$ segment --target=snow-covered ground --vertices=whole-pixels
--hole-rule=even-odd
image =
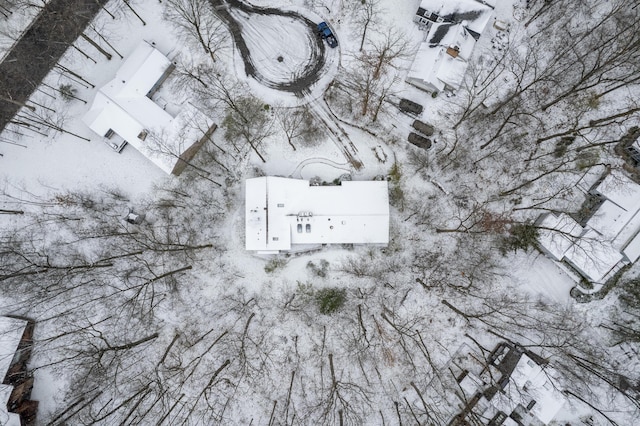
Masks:
[[[291,371],[299,371],[296,386],[317,386],[317,373],[328,379],[327,350],[337,359],[351,359],[346,336],[361,327],[350,315],[361,308],[370,315],[360,323],[373,334],[378,330],[382,347],[376,350],[373,365],[386,367],[376,373],[402,396],[412,401],[416,397],[408,383],[416,373],[401,363],[405,356],[384,318],[409,318],[406,327],[423,327],[433,334],[433,359],[415,361],[428,372],[430,363],[444,365],[468,332],[479,332],[440,302],[452,294],[437,286],[441,282],[456,284],[475,274],[459,265],[447,265],[452,270],[421,277],[415,258],[433,256],[437,262],[452,262],[454,250],[464,250],[466,241],[436,233],[434,229],[456,219],[459,189],[493,190],[499,168],[481,170],[471,178],[450,172],[425,178],[409,164],[410,152],[405,141],[413,119],[392,108],[385,109],[378,123],[364,130],[332,118],[323,96],[330,83],[341,75],[358,54],[360,33],[347,2],[294,0],[287,2],[267,0],[254,2],[258,6],[283,7],[300,12],[310,19],[330,21],[340,43],[336,50],[327,48],[327,60],[322,78],[303,96],[279,92],[243,75],[243,64],[237,51],[227,50],[218,55],[220,63],[248,85],[250,93],[271,107],[293,106],[308,103],[315,115],[331,121],[327,137],[312,146],[300,145],[293,151],[279,130],[262,142],[266,164],[253,154],[237,173],[248,178],[255,173],[309,179],[317,177],[329,182],[348,172],[357,181],[388,174],[396,160],[406,173],[402,182],[407,199],[438,209],[431,213],[404,210],[396,205],[392,210],[392,243],[388,251],[332,248],[288,258],[271,272],[264,271],[270,260],[244,251],[243,188],[238,181],[229,186],[222,197],[230,207],[215,229],[201,231],[225,249],[204,260],[184,282],[191,286],[170,304],[161,304],[158,314],[162,345],[153,348],[154,356],[166,349],[173,334],[188,329],[201,334],[210,328],[210,317],[219,322],[219,331],[236,327],[215,309],[257,313],[255,321],[274,360],[272,370],[256,372],[256,379],[241,384],[239,400],[246,402],[245,412],[230,408],[235,424],[248,423],[254,418],[267,424],[273,398],[283,403]],[[4,192],[19,199],[48,199],[67,191],[99,192],[106,187],[116,188],[134,199],[162,197],[154,188],[182,191],[180,178],[167,175],[130,146],[118,155],[80,121],[98,88],[112,79],[122,60],[116,55],[109,61],[81,40],[77,44],[91,53],[95,63],[70,49],[61,62],[97,87],[88,87],[52,70],[45,82],[53,87],[72,82],[78,97],[89,102],[54,100],[50,93],[35,92],[33,100],[57,111],[64,119],[63,127],[90,142],[70,134],[52,133],[47,136],[27,131],[20,137],[6,131],[0,137],[0,174]],[[568,294],[575,283],[550,260],[533,250],[499,257],[494,293],[543,299],[559,311],[575,304]],[[305,28],[282,17],[254,16],[246,36],[250,51],[259,52],[253,62],[270,81],[288,81],[297,70],[308,65],[309,51]],[[97,19],[117,51],[126,57],[142,40],[150,41],[171,59],[188,57],[196,62],[208,59],[185,45],[162,16],[163,6],[151,1],[133,3],[146,25],[122,8],[114,21],[104,10]],[[435,98],[403,82],[412,58],[403,58],[396,72],[392,99],[407,98],[426,106],[420,118],[437,128],[429,161],[443,158],[451,132],[447,127],[458,99],[441,95]],[[62,397],[75,378],[62,367],[37,370],[33,398],[39,400],[43,417],[60,410],[72,403]],[[297,305],[304,283],[316,288],[345,287],[353,299],[345,312],[335,317],[311,317],[308,306]],[[403,30],[415,46],[425,35],[411,22],[420,1],[383,0],[380,21]],[[513,1],[496,1],[496,18],[516,25]],[[495,28],[489,27],[476,46],[478,56],[491,54]],[[393,414],[391,402],[380,394],[371,396],[389,417]],[[566,407],[560,418],[576,422],[585,410]],[[308,263],[320,264],[323,260],[330,263],[327,277],[318,277]],[[253,316],[236,318],[246,337]],[[339,368],[339,373],[361,380],[354,371],[363,365]],[[364,166],[358,170],[343,153],[349,149]],[[219,365],[207,358],[207,371],[197,373],[209,377]],[[196,196],[197,191],[217,191],[198,182],[188,196]],[[273,387],[278,390],[270,399],[246,397],[252,393],[266,396]],[[3,201],[4,208],[17,208],[23,205],[15,199]],[[483,241],[468,251],[489,250],[491,242]],[[369,43],[375,42],[383,34],[372,28]],[[491,290],[482,289],[476,297],[490,300]],[[306,389],[311,400],[326,389]],[[426,222],[417,226],[409,220],[423,214]],[[51,353],[35,358],[44,365]],[[298,310],[286,312],[287,300]],[[185,349],[185,357],[191,356],[194,345]],[[353,265],[362,260],[369,262],[358,269]],[[213,137],[222,141],[222,128]],[[375,294],[375,302],[367,299],[366,294]],[[306,396],[296,402],[302,407]],[[225,118],[222,109],[216,119]],[[414,282],[422,280],[424,288]]]

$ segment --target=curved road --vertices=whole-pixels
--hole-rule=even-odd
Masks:
[[[323,40],[316,35],[317,24],[301,14],[293,11],[287,11],[273,8],[259,7],[248,4],[238,0],[209,0],[216,14],[228,27],[244,64],[246,74],[268,87],[278,90],[290,92],[300,95],[304,94],[308,88],[320,79],[325,63],[326,46]],[[247,14],[268,15],[273,15],[291,18],[301,21],[308,29],[310,33],[311,49],[311,57],[309,63],[291,81],[283,82],[275,82],[260,73],[254,64],[251,53],[243,36],[243,23],[233,16],[232,9],[236,9]]]

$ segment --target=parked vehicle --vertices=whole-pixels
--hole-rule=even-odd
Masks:
[[[429,149],[431,146],[431,140],[416,133],[411,132],[408,137],[408,141],[412,144],[420,148],[425,149]]]
[[[328,45],[332,48],[338,47],[338,43],[336,38],[332,31],[326,22],[322,22],[317,25],[317,30],[322,39],[326,40]]]
[[[399,109],[403,112],[413,115],[417,115],[421,114],[423,110],[423,106],[419,104],[404,98],[402,100],[401,98],[399,105]]]
[[[434,131],[434,127],[430,125],[419,120],[414,120],[414,121],[411,126],[419,132],[427,136],[429,136],[433,135]]]

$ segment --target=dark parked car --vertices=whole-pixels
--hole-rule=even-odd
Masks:
[[[419,104],[404,98],[400,100],[399,107],[400,110],[406,113],[414,115],[418,115],[422,113],[423,109],[423,106]]]
[[[422,136],[412,132],[413,133],[410,133],[408,137],[408,141],[412,144],[420,148],[425,149],[429,149],[431,146],[431,140]]]
[[[332,48],[338,47],[338,43],[333,33],[326,22],[322,22],[317,25],[317,30],[322,39],[326,40],[328,45]]]
[[[421,133],[427,136],[429,136],[433,135],[434,131],[434,127],[430,125],[419,120],[414,120],[412,127]]]

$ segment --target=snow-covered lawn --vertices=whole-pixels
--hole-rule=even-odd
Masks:
[[[45,82],[54,88],[70,82],[84,102],[53,99],[51,91],[35,92],[33,100],[55,110],[65,129],[79,136],[50,132],[48,136],[25,130],[21,136],[5,131],[0,137],[0,175],[6,195],[0,208],[24,209],[35,230],[49,233],[35,243],[37,254],[59,243],[62,263],[78,252],[100,266],[102,256],[114,262],[113,277],[90,275],[85,288],[112,294],[104,305],[82,293],[91,312],[79,311],[75,322],[53,318],[42,322],[43,337],[85,326],[72,342],[87,353],[106,335],[113,347],[156,333],[146,348],[95,373],[109,376],[100,385],[118,401],[141,394],[139,412],[145,422],[155,421],[175,403],[179,408],[168,421],[187,419],[195,423],[268,424],[274,411],[279,423],[293,422],[291,412],[304,413],[298,424],[338,424],[338,406],[343,407],[349,424],[394,423],[399,405],[410,422],[409,409],[422,410],[416,388],[427,394],[439,367],[443,369],[462,342],[473,345],[471,337],[488,346],[496,342],[493,308],[503,308],[505,329],[513,323],[514,336],[540,343],[541,356],[557,359],[554,336],[547,336],[543,327],[583,327],[567,340],[585,343],[596,314],[568,297],[574,282],[550,260],[533,250],[500,255],[496,247],[507,223],[521,219],[513,208],[535,201],[535,196],[514,202],[503,196],[502,211],[482,211],[508,178],[508,164],[481,166],[448,157],[453,141],[468,142],[450,127],[462,98],[429,95],[403,83],[412,58],[402,58],[389,77],[393,88],[376,123],[356,121],[324,96],[333,81],[345,79],[359,54],[360,28],[353,20],[354,6],[342,1],[255,1],[257,6],[286,7],[314,20],[330,22],[341,45],[335,50],[326,46],[326,62],[320,80],[302,94],[280,92],[244,75],[244,65],[238,52],[228,48],[218,54],[215,66],[246,85],[241,96],[257,96],[272,122],[271,134],[260,143],[266,163],[248,150],[245,161],[225,140],[222,126],[211,139],[239,158],[226,173],[204,153],[195,160],[196,171],[179,178],[167,175],[131,146],[118,155],[80,122],[98,89],[112,78],[122,61],[116,54],[110,62],[84,42],[77,42],[97,63],[70,49],[61,62],[93,84],[94,88],[52,70]],[[273,260],[244,251],[244,178],[265,175],[331,181],[345,174],[362,181],[392,172],[391,242],[387,249],[331,247]],[[312,63],[309,31],[302,23],[282,16],[246,16],[235,10],[235,18],[246,21],[244,37],[257,69],[263,77],[274,83],[288,82]],[[132,2],[147,26],[122,8],[115,20],[103,11],[96,20],[124,58],[145,39],[173,60],[200,66],[210,60],[197,45],[187,43],[161,15],[166,3]],[[80,374],[88,364],[69,362],[37,370],[33,398],[39,400],[42,420],[65,409],[79,398],[74,389],[90,389],[70,368],[77,365]],[[279,127],[274,109],[306,105],[327,132],[313,144],[297,143],[294,151]],[[395,106],[402,96],[426,106],[419,119],[434,125],[433,148],[423,152],[405,142],[414,118],[400,113]],[[425,35],[411,22],[419,2],[383,0],[379,24],[402,28],[415,46]],[[347,289],[344,308],[331,315],[318,314],[313,295],[325,288]],[[499,230],[479,237],[455,228],[469,211],[487,213],[479,218]],[[33,365],[45,365],[76,348],[52,345],[34,355]],[[146,206],[147,222],[138,228],[122,221],[128,207]],[[513,17],[514,1],[497,1],[496,18],[517,25]],[[490,39],[496,30],[490,27],[476,47],[479,56],[493,55]],[[11,313],[22,295],[2,294],[0,313]],[[61,222],[49,229],[40,218],[51,203],[51,221],[69,214],[75,222]],[[103,228],[124,239],[104,247],[94,234]],[[22,218],[6,216],[0,224],[25,236]],[[27,313],[46,318],[61,307],[44,303]],[[63,194],[87,191],[97,202],[73,203]],[[149,288],[150,295],[135,294],[132,310],[123,287]],[[584,408],[567,407],[561,417],[573,422],[584,413]],[[221,124],[229,110],[221,101],[212,115]],[[384,32],[372,26],[367,43],[380,42]],[[446,402],[434,393],[432,404],[447,413]],[[128,199],[114,199],[105,188],[116,188]],[[190,268],[164,281],[158,278],[186,266]],[[163,401],[159,406],[143,400],[148,394]],[[593,337],[594,346],[605,352],[599,337]],[[106,256],[116,252],[133,260]],[[109,395],[97,399],[109,406]],[[140,311],[152,310],[151,321]],[[73,283],[83,281],[70,272]]]

